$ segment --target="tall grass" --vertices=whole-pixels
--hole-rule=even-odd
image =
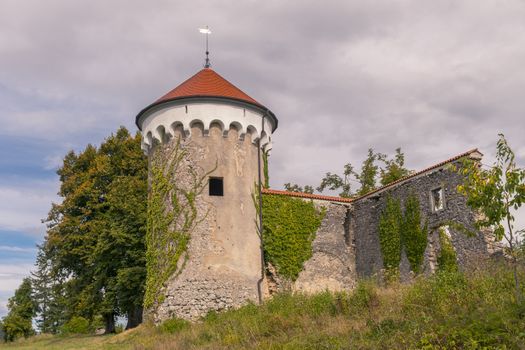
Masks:
[[[514,296],[512,272],[504,266],[489,266],[479,271],[466,274],[457,271],[440,273],[430,278],[421,278],[408,285],[391,285],[383,289],[368,281],[362,281],[352,293],[334,293],[326,292],[311,296],[300,294],[280,294],[260,306],[249,304],[242,308],[221,313],[210,313],[198,323],[192,324],[179,320],[169,320],[158,328],[145,326],[106,339],[92,348],[125,349],[352,349],[525,349],[525,306],[517,304]],[[34,345],[34,349],[45,348]],[[522,269],[521,278],[525,277]]]
[[[334,293],[326,292],[311,296],[300,294],[279,294],[261,306],[250,304],[240,309],[221,313],[211,313],[199,323],[166,336],[166,332],[157,334],[158,342],[152,346],[145,344],[136,348],[169,349],[173,348],[236,349],[453,349],[525,349],[525,307],[516,303],[513,292],[512,272],[504,266],[489,265],[479,271],[466,274],[456,271],[442,272],[430,278],[420,278],[410,285],[396,285],[380,288],[370,281],[361,282],[352,293]]]

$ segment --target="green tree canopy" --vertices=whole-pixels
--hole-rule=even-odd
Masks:
[[[351,177],[355,174],[353,167],[350,163],[344,165],[343,174],[342,176],[328,172],[322,180],[320,185],[316,188],[318,192],[322,192],[326,189],[332,190],[336,190],[340,189],[342,191],[338,194],[342,197],[350,197],[352,194],[350,181],[352,181]]]
[[[292,192],[299,192],[308,193],[312,194],[314,192],[314,188],[312,186],[306,185],[304,187],[294,183],[285,183],[284,186],[285,190]]]
[[[380,185],[384,186],[395,181],[404,177],[410,174],[410,171],[404,167],[405,158],[404,154],[401,150],[401,148],[397,148],[393,159],[388,159],[385,155],[381,155],[380,159],[384,164],[380,171]]]
[[[354,194],[359,196],[364,195],[376,189],[379,182],[383,186],[410,174],[410,171],[404,167],[404,153],[402,153],[401,148],[396,148],[396,153],[393,159],[388,159],[387,155],[380,153],[376,153],[372,148],[368,148],[367,156],[363,162],[360,171],[356,171],[350,163],[345,164],[342,175],[327,172],[321,181],[321,183],[315,190],[322,192],[327,189],[330,190],[342,190],[339,194],[342,197],[350,197]],[[353,186],[350,184],[353,181],[360,185],[358,189],[355,193],[352,190]]]
[[[122,126],[117,132],[106,139],[99,148],[89,144],[81,153],[69,152],[64,159],[63,166],[57,171],[61,184],[59,194],[63,199],[62,203],[52,205],[47,221],[48,231],[43,248],[52,264],[52,274],[56,280],[61,279],[65,294],[64,317],[67,321],[74,316],[81,316],[93,322],[96,315],[103,315],[106,325],[106,332],[113,332],[116,315],[128,315],[128,326],[134,326],[140,323],[145,273],[145,246],[144,241],[146,221],[147,186],[147,162],[140,148],[140,134],[133,136]]]
[[[496,160],[492,166],[484,169],[478,161],[465,160],[462,167],[457,170],[466,177],[464,183],[458,187],[458,191],[467,197],[467,204],[481,214],[476,222],[477,228],[491,228],[497,240],[505,240],[508,246],[507,251],[513,261],[517,300],[522,298],[520,284],[517,271],[519,248],[525,229],[517,229],[514,224],[515,220],[514,211],[520,208],[525,201],[525,169],[518,167],[514,154],[503,134],[499,134],[497,145]]]
[[[24,278],[20,286],[15,291],[14,296],[9,299],[7,307],[9,311],[7,315],[2,320],[2,328],[4,332],[4,341],[13,341],[22,337],[27,337],[35,333],[32,327],[32,319],[36,312],[37,307],[32,297],[32,293],[31,278]]]

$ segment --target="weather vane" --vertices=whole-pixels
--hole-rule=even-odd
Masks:
[[[199,28],[199,32],[203,34],[206,34],[206,56],[204,68],[209,68],[211,64],[210,63],[209,57],[208,42],[208,35],[211,34],[211,31],[207,25],[205,28]]]

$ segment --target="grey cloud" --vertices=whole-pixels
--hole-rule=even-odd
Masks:
[[[13,89],[28,89],[70,101],[75,105],[58,111],[41,108],[41,116],[75,133],[79,124],[67,120],[83,121],[82,129],[91,136],[82,139],[98,140],[121,124],[133,128],[133,117],[140,109],[197,71],[203,63],[203,38],[195,29],[208,23],[213,31],[210,40],[212,64],[217,71],[273,110],[280,119],[271,162],[274,187],[291,180],[316,183],[324,171],[335,171],[348,161],[359,165],[368,146],[387,153],[401,145],[412,168],[419,168],[477,146],[491,153],[497,132],[505,132],[516,147],[522,147],[524,101],[519,94],[525,87],[523,64],[525,57],[524,3],[516,0],[503,3],[471,1],[457,2],[396,1],[392,2],[316,1],[287,2],[277,1],[195,1],[191,2],[91,1],[88,6],[77,1],[25,1],[4,1],[1,5],[0,63],[9,69],[0,73],[1,83]],[[16,120],[29,118],[22,112]]]

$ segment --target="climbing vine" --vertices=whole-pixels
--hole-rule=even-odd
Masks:
[[[269,188],[269,177],[268,158],[268,151],[264,151],[262,152],[263,166],[263,174],[264,178],[263,187],[265,188]]]
[[[427,245],[428,231],[428,221],[421,227],[421,221],[420,204],[418,198],[414,195],[410,195],[405,202],[405,209],[402,226],[401,239],[412,271],[416,273],[416,274],[420,272],[424,258],[424,253]]]
[[[387,196],[386,205],[380,217],[379,224],[379,232],[380,244],[384,267],[390,275],[397,275],[398,270],[401,257],[401,251],[403,246],[412,271],[419,274],[424,258],[424,253],[427,245],[428,227],[427,222],[421,227],[421,217],[419,199],[414,195],[410,195],[405,202],[404,212],[402,211],[400,200]]]
[[[400,235],[402,219],[401,205],[399,200],[388,195],[386,202],[386,206],[379,220],[379,232],[380,246],[383,259],[383,266],[390,275],[397,275],[401,256],[401,235]]]
[[[444,228],[440,228],[438,232],[439,232],[440,251],[437,261],[438,267],[438,271],[457,271],[458,267],[457,262],[457,256],[451,241],[449,237],[446,233]]]
[[[187,154],[186,150],[180,147],[179,140],[172,151],[165,151],[156,146],[150,161],[150,181],[151,185],[148,198],[147,225],[146,243],[147,247],[146,256],[147,275],[144,302],[144,307],[148,308],[160,304],[163,300],[161,292],[164,285],[170,276],[181,272],[188,258],[187,250],[192,231],[205,217],[198,218],[198,212],[196,204],[196,197],[202,192],[206,185],[205,180],[211,172],[201,175],[192,167],[182,166]]]
[[[317,210],[312,201],[306,201],[292,197],[272,195],[265,195],[263,198],[263,216],[264,220],[263,241],[263,246],[265,262],[273,265],[280,276],[290,280],[295,281],[303,268],[303,264],[312,256],[312,242],[325,214],[325,209]],[[258,203],[256,198],[255,203]]]

